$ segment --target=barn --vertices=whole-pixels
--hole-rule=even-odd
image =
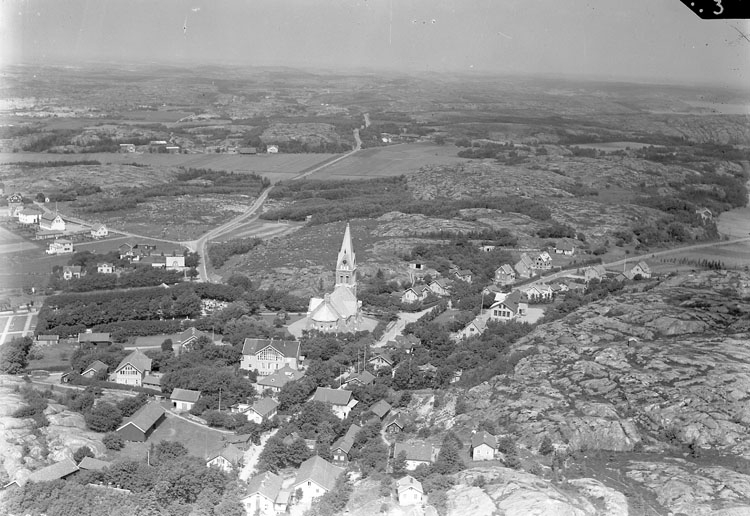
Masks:
[[[156,427],[165,417],[165,409],[158,403],[153,402],[146,405],[140,409],[116,430],[116,433],[120,435],[125,441],[146,441],[149,436]]]

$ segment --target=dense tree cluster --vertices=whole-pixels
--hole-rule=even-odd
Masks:
[[[29,353],[33,344],[33,338],[28,337],[15,337],[7,343],[0,347],[0,372],[7,374],[16,374],[22,371],[28,365]]]
[[[212,266],[218,268],[224,265],[231,256],[245,254],[262,243],[262,240],[258,238],[247,238],[243,239],[235,239],[219,243],[211,243],[208,247],[208,256]]]

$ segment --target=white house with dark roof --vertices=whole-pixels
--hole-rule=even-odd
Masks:
[[[346,385],[357,385],[364,386],[372,384],[375,378],[373,374],[366,370],[351,375],[345,380]]]
[[[532,268],[538,270],[547,270],[551,269],[552,265],[552,259],[550,255],[547,251],[542,251],[532,256],[533,264]]]
[[[244,456],[244,452],[231,444],[212,454],[207,457],[206,464],[207,467],[215,467],[227,473],[231,473],[233,470],[241,465]]]
[[[454,340],[465,340],[469,338],[482,335],[486,329],[487,325],[487,317],[484,315],[479,315],[471,321],[463,328],[454,334],[452,336]]]
[[[598,280],[600,281],[605,278],[607,274],[605,268],[601,265],[593,265],[595,266],[590,266],[583,269],[583,274],[585,282],[589,282],[593,280]]]
[[[284,497],[282,487],[283,481],[282,477],[271,472],[266,472],[250,479],[247,484],[246,491],[246,495],[241,501],[247,514],[253,516],[274,516],[279,513],[285,512],[288,505],[289,492]]]
[[[72,459],[67,458],[53,464],[32,472],[28,477],[27,481],[32,482],[47,482],[55,480],[63,479],[72,474],[78,471],[78,467]]]
[[[32,207],[25,208],[18,213],[18,219],[19,223],[24,224],[37,224],[41,217],[43,212],[37,208],[32,206]]]
[[[99,360],[94,360],[81,374],[82,376],[92,378],[96,376],[101,373],[106,373],[109,367],[108,365]]]
[[[485,431],[473,433],[471,441],[471,456],[474,461],[493,460],[498,448],[497,437]]]
[[[270,398],[261,398],[256,401],[245,411],[243,411],[249,421],[252,421],[258,424],[262,424],[265,421],[271,419],[276,416],[279,403]]]
[[[516,279],[516,272],[511,265],[507,264],[503,264],[495,270],[494,279],[494,283],[497,285],[505,285],[512,284]]]
[[[301,503],[307,505],[315,498],[319,497],[333,489],[339,476],[343,473],[343,469],[335,466],[319,456],[315,455],[301,464],[298,470],[292,485],[292,491],[302,490]]]
[[[63,279],[70,280],[74,278],[78,279],[86,272],[82,270],[81,266],[75,265],[77,266],[63,266]]]
[[[286,366],[295,370],[299,369],[300,357],[300,341],[293,341],[246,338],[243,344],[242,357],[240,368],[251,371],[256,369],[260,376],[270,375]]]
[[[394,447],[393,453],[393,457],[396,458],[403,452],[405,457],[405,469],[412,471],[416,469],[419,465],[430,465],[436,458],[439,450],[429,443],[418,441],[414,441],[409,443],[401,442],[397,442]]]
[[[574,244],[568,241],[562,241],[558,242],[557,241],[554,251],[557,254],[562,254],[568,256],[572,256],[575,252],[575,248]]]
[[[409,475],[407,475],[397,480],[396,487],[399,504],[400,506],[421,505],[424,501],[424,491],[421,483],[417,480]]]
[[[323,387],[318,387],[311,401],[317,401],[330,405],[333,412],[339,419],[346,419],[349,413],[358,402],[353,396],[351,391],[344,389],[334,389]]]
[[[502,297],[491,306],[488,311],[490,320],[501,321],[506,322],[514,319],[520,316],[526,315],[528,308],[528,304],[522,301],[522,295],[519,291],[515,291],[502,298]]]
[[[103,224],[99,224],[92,227],[90,234],[92,238],[103,238],[108,236],[108,231],[107,227]]]
[[[468,283],[472,283],[473,279],[473,276],[472,271],[467,269],[462,269],[464,270],[455,270],[454,273],[455,276],[458,280],[463,281]]]
[[[180,411],[187,411],[191,410],[200,397],[200,391],[179,388],[175,388],[170,396],[170,400],[174,408]]]
[[[122,360],[110,377],[110,381],[126,385],[142,386],[142,380],[151,370],[152,360],[139,350],[136,349]]]
[[[380,400],[370,407],[369,410],[374,414],[381,420],[385,417],[392,408],[392,407],[386,400]]]
[[[349,454],[353,446],[356,435],[362,428],[356,424],[352,424],[347,431],[345,435],[340,438],[331,446],[332,462],[335,465],[345,467],[348,463],[350,459]]]
[[[640,261],[630,269],[623,273],[628,279],[632,280],[638,277],[643,279],[647,279],[651,278],[651,271],[649,265],[644,261]]]
[[[102,345],[107,345],[113,343],[110,333],[106,332],[85,332],[78,334],[78,341],[79,345],[85,344]]]
[[[439,278],[429,283],[428,287],[434,294],[442,297],[450,295],[450,291],[452,287],[453,281],[445,278]]]
[[[391,354],[386,352],[375,353],[371,358],[368,359],[368,364],[372,365],[376,369],[387,367],[393,368],[395,361]]]
[[[42,214],[39,220],[39,225],[41,229],[50,230],[64,231],[66,227],[66,224],[62,217],[58,214],[49,212],[45,212],[47,213]]]
[[[409,304],[410,303],[416,303],[425,300],[431,292],[431,291],[427,286],[423,285],[416,285],[406,289],[401,296],[401,302]]]
[[[110,263],[105,262],[97,264],[97,273],[102,274],[110,274],[114,273],[114,265]]]

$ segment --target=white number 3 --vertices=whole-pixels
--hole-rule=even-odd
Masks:
[[[719,9],[718,11],[713,11],[713,14],[718,15],[722,14],[724,10],[723,6],[722,5],[722,0],[714,0],[716,4]]]

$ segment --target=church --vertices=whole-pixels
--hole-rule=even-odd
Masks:
[[[307,315],[306,329],[337,333],[358,332],[362,321],[361,302],[357,300],[357,279],[356,274],[357,266],[351,238],[350,227],[347,223],[341,248],[338,254],[335,275],[335,284],[333,292],[325,294],[324,298],[315,297],[310,299]]]

